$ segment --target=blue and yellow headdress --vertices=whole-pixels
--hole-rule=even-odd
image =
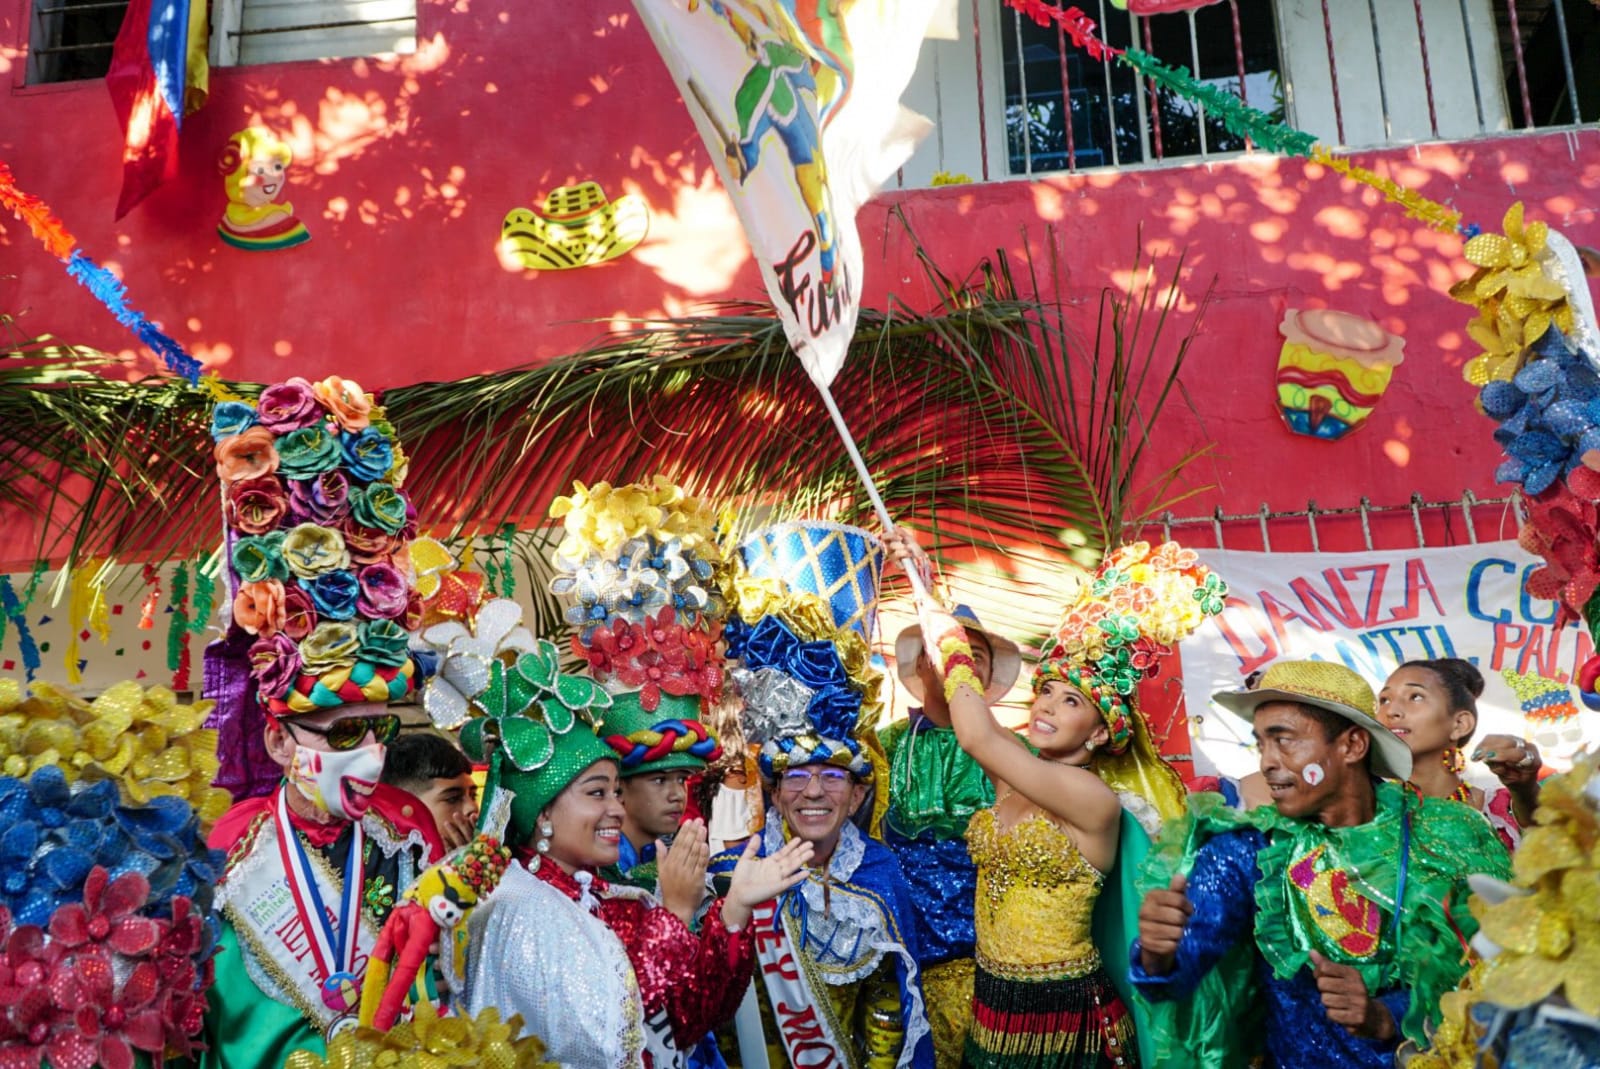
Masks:
[[[792,767],[823,763],[849,769],[865,781],[887,766],[874,731],[881,713],[882,672],[872,666],[869,639],[875,621],[878,581],[884,557],[882,545],[866,531],[831,523],[786,523],[754,532],[739,548],[745,571],[732,583],[732,611],[725,630],[729,658],[737,664],[729,673],[745,704],[741,720],[747,740],[760,746],[758,764],[769,779]],[[879,790],[874,810],[887,806],[886,792]]]

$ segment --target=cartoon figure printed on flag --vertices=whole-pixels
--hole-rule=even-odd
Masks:
[[[774,37],[759,34],[723,0],[709,0],[704,6],[726,23],[754,62],[733,96],[736,130],[724,138],[724,154],[742,185],[761,162],[763,140],[775,132],[786,153],[796,188],[816,224],[813,233],[820,262],[820,285],[831,294],[835,283],[835,228],[825,194],[826,163],[821,150],[821,131],[850,90],[853,65],[848,36],[835,4],[819,4],[797,17],[804,25],[780,16],[762,27]],[[710,118],[715,114],[692,79],[696,98]],[[841,52],[833,52],[827,45],[830,40],[842,45]],[[783,13],[794,14],[792,1]],[[691,11],[701,6],[691,1]]]
[[[898,99],[913,71],[923,38],[942,10],[931,0],[635,0],[635,5],[668,66],[738,212],[790,340],[814,380],[826,385],[842,365],[857,316],[863,255],[853,221],[858,209],[907,158],[930,124],[900,106]],[[873,62],[859,65],[855,58],[866,54]]]

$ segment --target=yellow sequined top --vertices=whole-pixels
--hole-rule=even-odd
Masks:
[[[1084,859],[1070,835],[1042,815],[1030,816],[1002,834],[992,808],[980,811],[972,818],[965,838],[978,871],[975,917],[977,962],[990,974],[1010,979],[1041,980],[1082,977],[1092,972],[1102,964],[1090,932],[1093,909],[1105,877]]]

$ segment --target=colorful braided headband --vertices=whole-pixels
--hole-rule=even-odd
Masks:
[[[402,700],[410,693],[415,670],[414,661],[408,657],[403,664],[396,666],[379,666],[362,660],[349,667],[335,668],[319,676],[299,675],[283,699],[266,699],[267,711],[275,717],[312,713],[363,702],[388,703]]]
[[[1036,695],[1049,680],[1062,682],[1080,691],[1094,704],[1108,730],[1109,738],[1103,749],[1113,755],[1120,754],[1127,748],[1132,736],[1133,725],[1127,700],[1114,689],[1098,678],[1092,668],[1061,660],[1050,660],[1040,664],[1034,675],[1033,686]]]
[[[671,719],[656,723],[651,728],[630,733],[606,735],[603,740],[620,756],[623,769],[632,769],[645,763],[660,760],[674,753],[681,754],[686,753],[710,764],[722,755],[722,749],[718,741],[699,721]]]

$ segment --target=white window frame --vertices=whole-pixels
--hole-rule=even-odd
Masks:
[[[314,59],[328,59],[408,54],[416,50],[418,0],[299,0],[298,4],[275,0],[214,0],[209,54],[212,65],[226,67]],[[394,27],[393,48],[379,43],[390,34],[380,27]],[[303,17],[312,21],[299,22],[294,6],[304,7]],[[255,38],[261,43],[253,48],[245,39]],[[372,45],[361,40],[371,37]],[[409,23],[409,36],[403,32]]]

